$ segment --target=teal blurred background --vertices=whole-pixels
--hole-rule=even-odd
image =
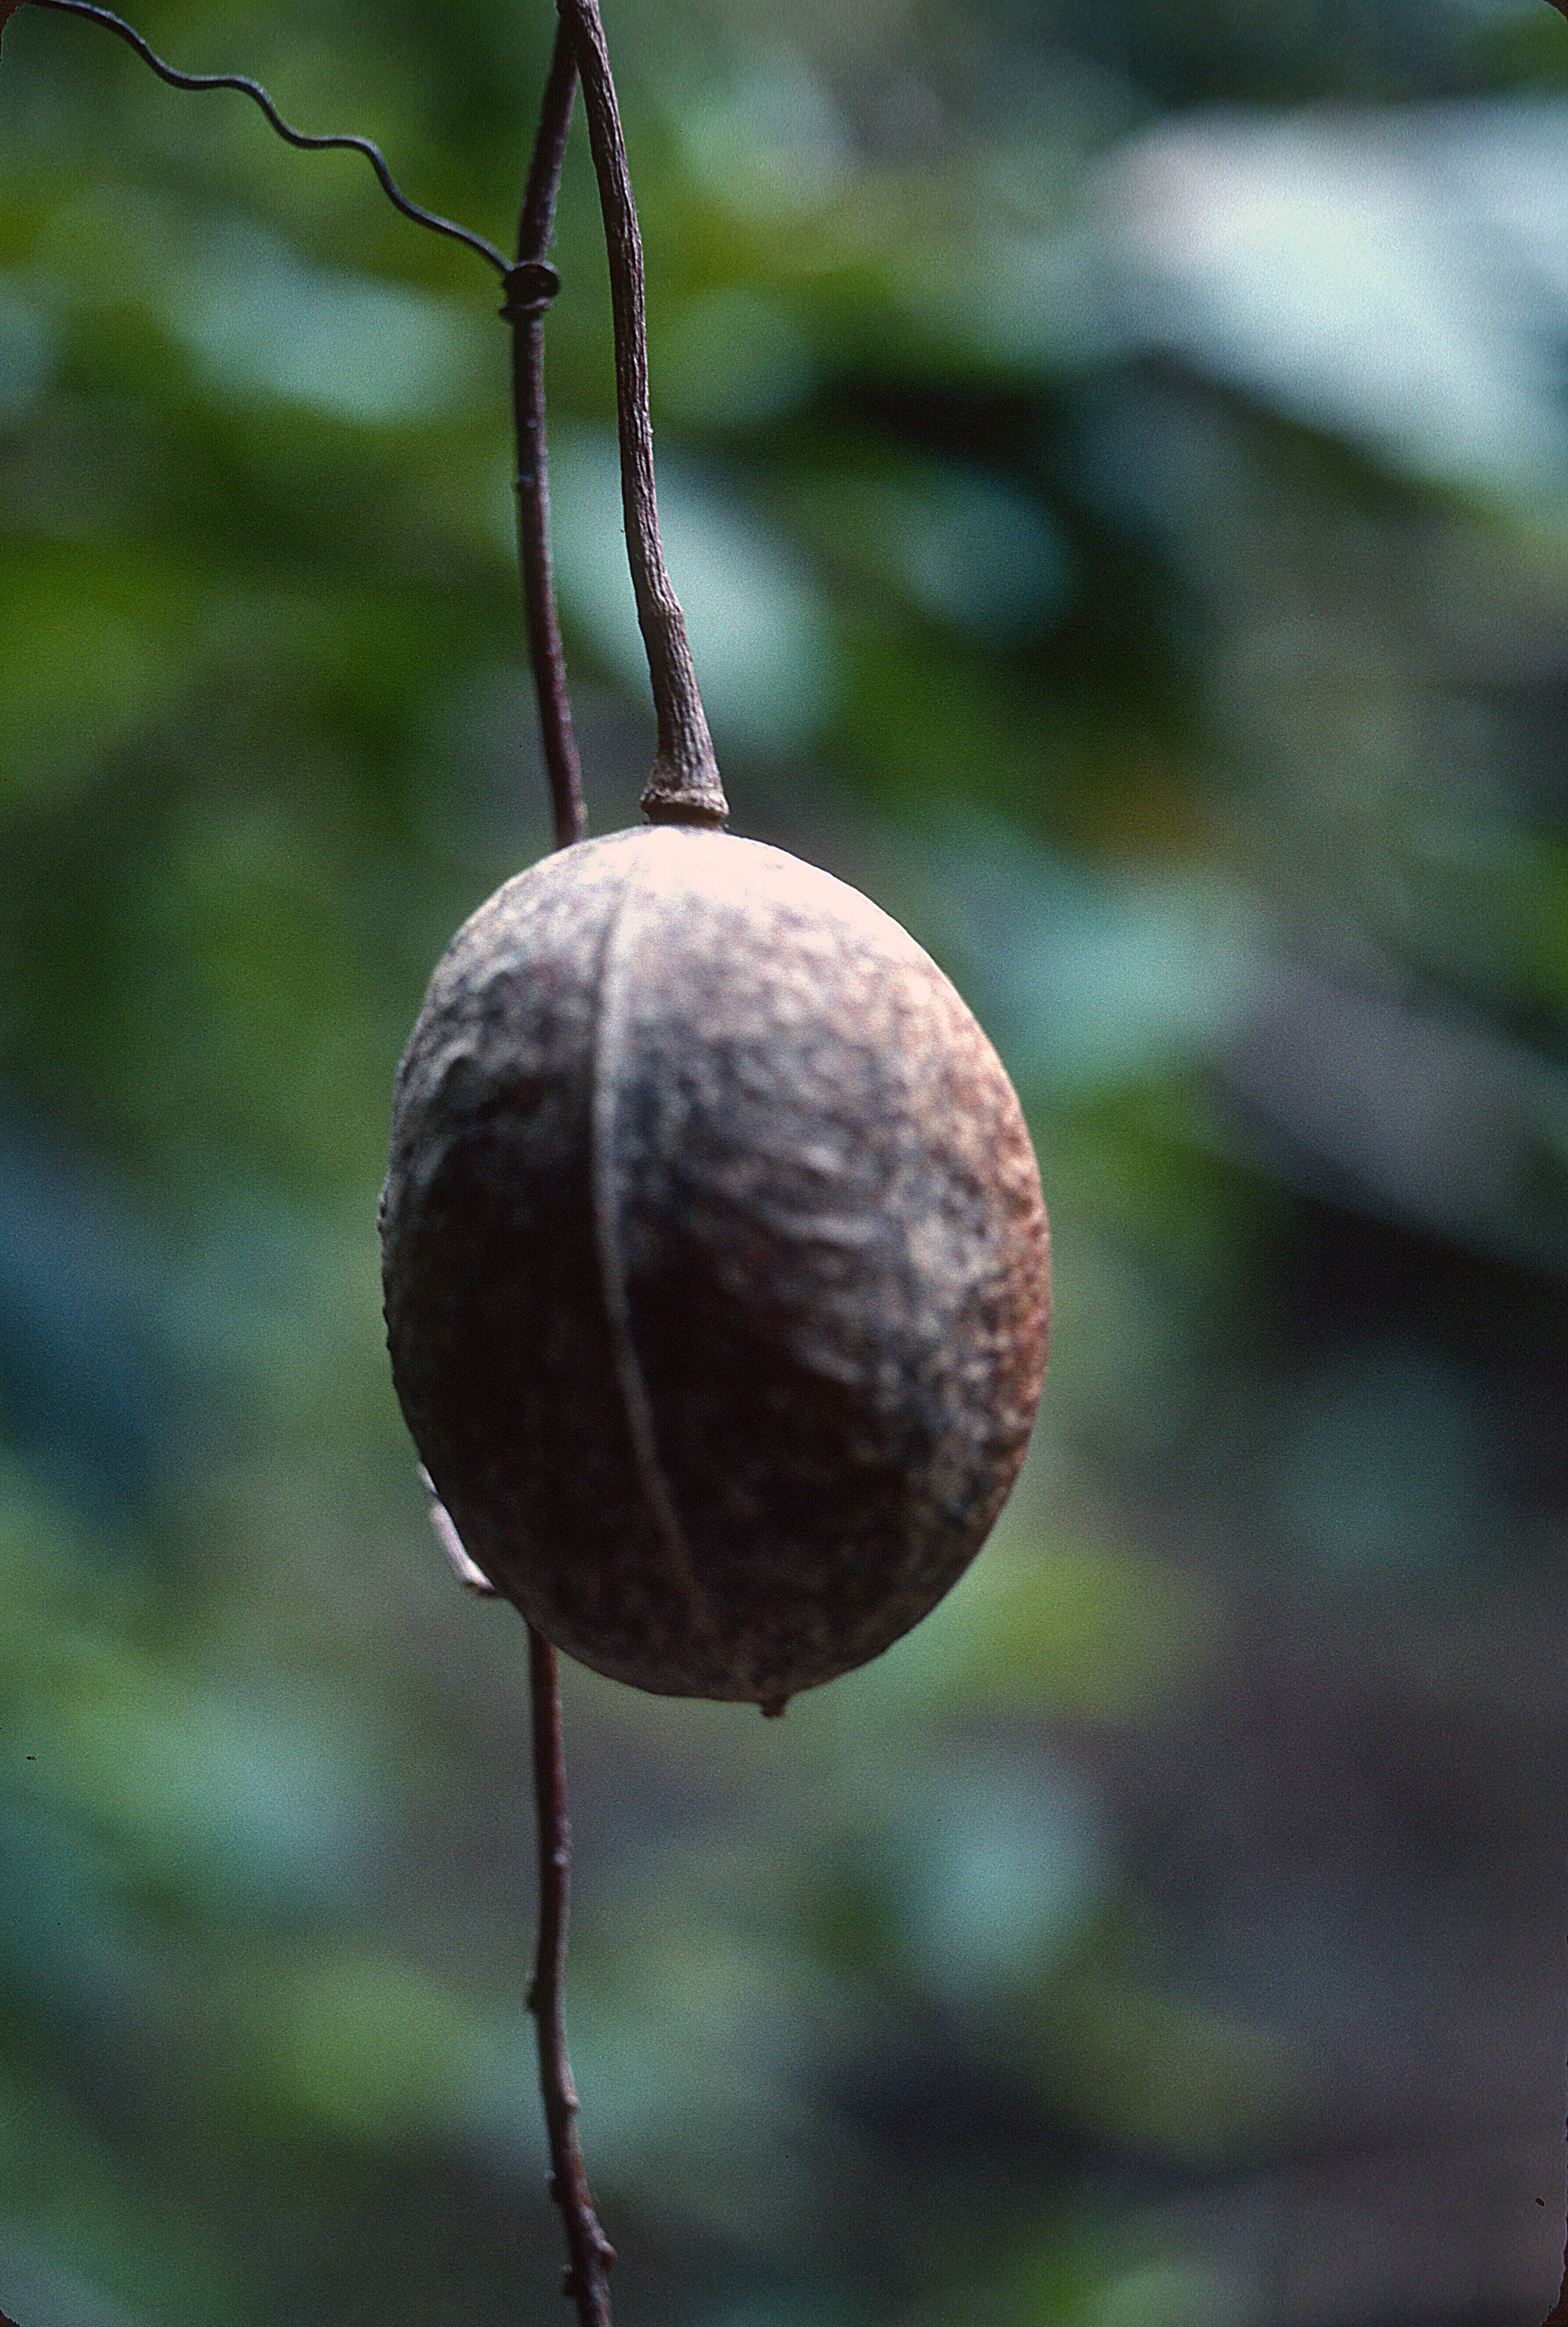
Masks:
[[[916,1635],[774,1724],[567,1677],[579,1876],[569,2004],[589,2162],[615,2243],[617,2327],[1538,2327],[1561,2270],[1568,1864],[1568,26],[1539,0],[606,0],[646,237],[662,509],[739,830],[800,849],[900,913],[957,977],[1013,1070],[1036,1133],[1058,1243],[1058,1341],[1031,1463],[991,1547]],[[505,337],[485,268],[396,217],[358,158],[290,154],[238,96],[176,96],[89,24],[23,8],[0,69],[0,2299],[20,2327],[452,2327],[565,2319],[522,1999],[532,1920],[523,1637],[511,1612],[466,1601],[434,1543],[383,1359],[374,1219],[393,1070],[431,966],[460,918],[549,838],[512,567]],[[509,242],[554,19],[546,0],[148,1],[137,22],[184,68],[255,72],[302,126],[374,135],[411,195]],[[595,828],[632,820],[650,739],[614,499],[609,303],[581,131],[566,168],[548,345],[560,584]]]

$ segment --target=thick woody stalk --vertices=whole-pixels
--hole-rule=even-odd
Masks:
[[[558,0],[561,20],[571,28],[599,188],[610,268],[615,350],[622,500],[629,561],[656,710],[658,738],[654,766],[641,799],[649,820],[722,824],[729,813],[697,686],[681,611],[664,563],[658,520],[648,380],[642,248],[598,0]]]

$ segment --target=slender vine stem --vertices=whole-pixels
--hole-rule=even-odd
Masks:
[[[610,268],[614,334],[621,483],[628,556],[656,709],[658,738],[654,766],[640,802],[651,820],[722,824],[728,813],[679,605],[665,565],[658,529],[649,395],[642,247],[598,0],[557,0],[561,19],[571,28],[600,193]]]
[[[530,1624],[528,1628],[536,1802],[540,1846],[540,1888],[537,1953],[529,1999],[536,2021],[541,2079],[552,2162],[551,2191],[564,2216],[570,2260],[563,2288],[576,2303],[582,2327],[611,2327],[606,2275],[615,2257],[597,2221],[576,2133],[578,2101],[569,2064],[564,2020],[566,1919],[571,1849],[557,1659],[554,1648]]]
[[[574,47],[564,23],[559,21],[518,226],[516,263],[507,275],[502,314],[511,326],[519,567],[557,848],[585,836],[584,803],[553,587],[543,359],[544,318],[560,284],[546,258],[578,77]],[[564,2018],[571,1852],[559,1669],[555,1649],[528,1624],[532,1747],[538,1861],[538,1947],[527,1999],[536,2024],[540,2083],[551,2163],[550,2191],[562,2214],[570,2259],[563,2291],[575,2303],[581,2327],[611,2327],[606,2276],[614,2256],[597,2220],[577,2133],[578,2099],[571,2070]]]
[[[499,312],[511,326],[513,404],[516,436],[518,556],[529,643],[557,848],[583,837],[586,827],[581,770],[573,725],[552,577],[543,357],[544,317],[559,286],[559,277],[546,261],[566,140],[578,79],[574,49],[565,25],[559,22],[518,227],[516,262],[506,276],[507,298]]]

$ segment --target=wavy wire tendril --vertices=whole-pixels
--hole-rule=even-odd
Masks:
[[[133,26],[93,0],[31,0],[31,5],[89,19],[118,35],[166,84],[182,90],[231,89],[251,98],[278,135],[294,148],[309,151],[344,149],[360,153],[369,163],[389,201],[406,218],[468,248],[505,276],[511,264],[501,251],[479,234],[414,204],[398,188],[378,147],[369,138],[352,134],[309,135],[296,130],[285,121],[266,90],[252,78],[231,74],[187,74],[167,64]]]

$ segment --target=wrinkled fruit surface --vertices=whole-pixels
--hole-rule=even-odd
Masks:
[[[399,1072],[382,1223],[386,1313],[396,1388],[421,1456],[473,1561],[557,1647],[606,1674],[656,1692],[774,1704],[873,1657],[923,1616],[962,1573],[991,1527],[1022,1460],[1044,1373],[1050,1301],[1048,1229],[1033,1153],[1014,1092],[989,1042],[949,983],[904,930],[855,891],[781,851],[712,831],[661,826],[574,845],[508,883],[463,926],[437,967]]]

